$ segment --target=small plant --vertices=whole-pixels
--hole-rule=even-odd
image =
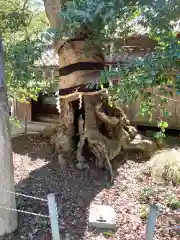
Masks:
[[[159,152],[153,156],[148,164],[152,177],[156,180],[160,179],[168,182],[172,182],[174,184],[180,184],[180,149],[167,149]]]
[[[157,131],[154,135],[154,136],[158,142],[163,142],[164,141],[166,136],[164,132],[160,131],[158,133]]]
[[[149,210],[148,211],[148,206],[144,205],[142,207],[141,205],[140,212],[140,218],[146,220],[148,218],[148,214]]]
[[[113,237],[114,235],[112,232],[108,231],[102,233],[104,234],[104,235],[108,237]]]
[[[180,207],[180,200],[177,199],[176,195],[172,194],[171,195],[168,200],[167,206],[173,210],[179,209]]]
[[[9,117],[10,126],[11,130],[14,128],[20,128],[21,126],[21,124],[19,120],[18,120],[14,117]]]
[[[153,195],[153,189],[149,187],[143,187],[145,188],[141,189],[140,196],[140,201],[144,203],[148,203]]]
[[[121,191],[125,191],[128,190],[128,185],[122,185],[121,190]]]
[[[142,173],[140,175],[139,173],[136,177],[136,178],[138,181],[139,182],[143,182],[144,180]]]

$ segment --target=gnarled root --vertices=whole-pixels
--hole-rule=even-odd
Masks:
[[[97,160],[98,167],[104,167],[108,170],[110,177],[112,183],[113,179],[113,172],[111,162],[112,158],[113,159],[119,154],[121,150],[126,148],[130,141],[134,138],[138,131],[131,125],[124,112],[120,107],[110,107],[107,101],[102,99],[102,93],[98,93],[91,96],[84,96],[85,116],[85,125],[86,130],[84,134],[88,142],[88,145],[95,156]]]
[[[77,168],[80,169],[84,169],[89,167],[89,166],[86,162],[85,164],[85,159],[83,155],[82,156],[83,149],[83,145],[84,147],[86,136],[85,138],[84,131],[84,121],[82,115],[80,115],[78,121],[79,137],[79,141],[77,150],[76,154],[76,158],[78,162],[76,165]]]
[[[129,137],[129,140],[133,139],[136,135],[137,134],[137,130],[132,126],[131,127],[130,122],[124,112],[120,107],[111,107],[109,106],[107,101],[105,99],[105,101],[97,103],[95,109],[96,115],[98,120],[105,125],[107,131],[111,133],[111,138],[114,139],[120,139],[122,136],[123,135],[127,137],[127,140]]]
[[[77,151],[76,156],[78,162],[76,165],[78,169],[83,169],[88,167],[86,163],[83,154],[84,147],[86,141],[90,151],[95,155],[96,159],[96,163],[100,168],[104,167],[108,170],[110,177],[112,183],[113,179],[113,172],[111,162],[112,158],[113,159],[119,154],[122,149],[126,149],[129,143],[133,140],[137,133],[137,130],[131,125],[124,112],[120,107],[110,107],[106,99],[103,101],[101,97],[105,94],[101,91],[91,94],[83,94],[84,111],[85,115],[85,122],[82,115],[79,116],[78,123],[78,129],[79,139]],[[70,143],[72,139],[73,134],[74,114],[73,116],[75,110],[70,107],[65,101],[62,107],[63,117],[63,124],[65,127],[65,129],[57,133],[57,138],[56,143],[57,147],[60,151],[67,150],[69,151]],[[63,136],[66,135],[67,139]]]
[[[71,137],[68,135],[64,126],[61,126],[61,128],[60,126],[58,130],[57,128],[57,133],[51,136],[50,141],[51,146],[52,144],[53,150],[54,151],[58,154],[66,152],[71,152],[73,149],[71,141]]]
[[[107,149],[106,148],[106,144],[101,141],[96,142],[92,143],[93,142],[89,140],[89,144],[92,152],[93,152],[97,159],[97,163],[96,164],[101,168],[105,166],[109,174],[111,183],[113,182],[114,177],[111,163],[110,162]]]

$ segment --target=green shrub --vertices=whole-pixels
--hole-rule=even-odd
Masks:
[[[148,203],[153,195],[153,189],[149,187],[145,187],[141,189],[140,194],[140,201],[144,203]]]
[[[14,117],[9,117],[10,126],[11,130],[14,128],[20,128],[22,126],[19,120],[18,120]]]
[[[168,182],[172,182],[176,184],[180,184],[180,149],[167,149],[156,153],[150,160],[150,161],[148,164],[149,169],[151,174],[153,178],[157,180],[159,179],[164,180]]]
[[[180,207],[180,200],[177,199],[176,195],[172,194],[171,194],[168,200],[167,206],[173,210],[179,209]]]

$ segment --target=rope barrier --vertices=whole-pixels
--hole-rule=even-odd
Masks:
[[[41,201],[45,202],[49,202],[47,201],[49,200],[41,198],[28,195],[15,192],[2,189],[0,189],[0,192],[5,192],[19,196],[23,196],[23,197],[32,199]]]
[[[37,213],[27,211],[16,209],[4,207],[0,205],[0,208],[6,210],[13,211],[26,214],[37,216],[42,217],[49,218],[49,216],[47,215],[45,215]]]
[[[9,211],[14,211],[20,213],[37,216],[39,217],[48,218],[50,219],[52,234],[52,240],[60,240],[59,226],[58,219],[58,215],[57,206],[55,198],[55,195],[52,193],[47,195],[47,200],[42,198],[32,196],[15,192],[6,190],[4,189],[0,189],[0,192],[5,192],[11,194],[13,194],[19,196],[23,196],[23,197],[32,199],[40,201],[47,202],[47,206],[49,211],[49,215],[42,214],[23,210],[6,207],[0,205],[0,209],[3,209]]]

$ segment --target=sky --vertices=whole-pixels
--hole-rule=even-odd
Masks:
[[[30,3],[32,8],[36,10],[39,9],[40,10],[44,10],[44,5],[43,0],[31,0],[29,1]]]

